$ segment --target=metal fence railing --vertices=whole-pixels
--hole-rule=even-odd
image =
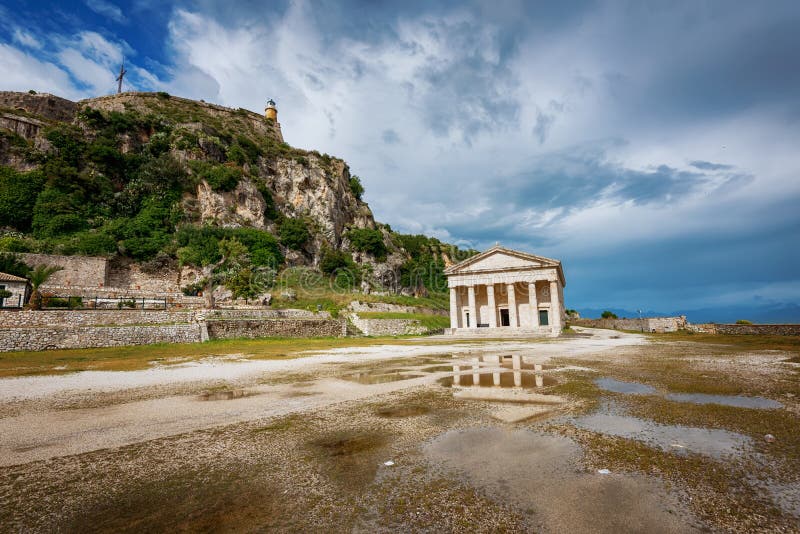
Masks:
[[[0,299],[0,309],[15,309],[22,308],[23,304],[22,295],[17,295],[11,297]]]
[[[69,309],[92,310],[113,310],[136,309],[163,310],[168,309],[169,303],[167,298],[143,297],[103,297],[99,296],[91,297],[61,296],[48,296],[43,297],[42,309]]]

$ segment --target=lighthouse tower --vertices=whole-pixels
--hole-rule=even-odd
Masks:
[[[276,104],[271,98],[267,103],[265,110],[265,115],[266,119],[271,120],[277,123],[277,111]]]

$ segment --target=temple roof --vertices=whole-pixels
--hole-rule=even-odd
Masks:
[[[522,270],[545,268],[556,268],[562,285],[566,285],[565,279],[560,261],[553,259],[509,249],[497,245],[487,250],[444,269],[444,275],[466,274],[495,271]]]

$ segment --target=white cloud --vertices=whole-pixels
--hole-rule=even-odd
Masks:
[[[53,64],[41,61],[33,56],[8,45],[0,44],[0,69],[3,73],[3,86],[5,90],[20,91],[35,90],[39,92],[47,92],[68,98],[77,99],[83,96],[81,92],[75,88],[66,72]]]
[[[86,0],[87,7],[99,14],[119,23],[124,23],[126,19],[121,9],[114,4],[106,0]]]
[[[14,31],[13,38],[15,42],[25,47],[33,49],[41,49],[43,45],[34,35],[27,31],[23,30],[17,27]]]

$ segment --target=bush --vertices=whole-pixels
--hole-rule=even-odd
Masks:
[[[602,312],[601,317],[604,319],[617,319],[618,317],[617,315],[610,311],[607,310]]]
[[[243,175],[242,167],[227,165],[213,165],[203,162],[193,162],[192,167],[198,178],[204,180],[216,191],[231,191],[236,188]]]
[[[292,218],[286,218],[280,226],[280,240],[283,245],[291,249],[297,250],[301,250],[311,237],[306,224],[302,219]]]
[[[103,256],[113,254],[117,252],[117,242],[114,237],[105,232],[90,231],[75,235],[71,243],[69,243],[69,253],[81,254],[91,256]]]
[[[382,261],[386,259],[387,250],[383,240],[383,235],[381,231],[367,228],[350,230],[347,235],[354,249],[359,251],[368,253],[373,255],[378,261]]]
[[[743,319],[740,319],[736,321],[736,324],[745,325],[751,325],[753,324],[751,321]]]
[[[349,184],[351,192],[356,198],[360,201],[365,190],[360,179],[357,175],[352,175],[349,180]]]
[[[330,275],[343,270],[356,271],[357,267],[353,261],[350,255],[345,252],[328,249],[323,252],[323,253],[319,266],[321,271],[326,274]]]

